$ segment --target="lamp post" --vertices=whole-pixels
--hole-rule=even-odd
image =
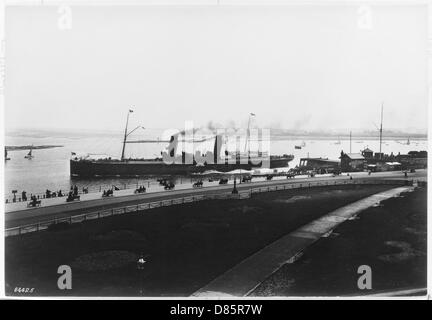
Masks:
[[[232,194],[238,194],[238,191],[236,187],[236,178],[234,175],[234,186],[232,192]]]

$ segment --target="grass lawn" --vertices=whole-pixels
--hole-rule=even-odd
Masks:
[[[287,264],[261,284],[252,295],[257,296],[296,296],[315,295],[319,296],[332,295],[355,295],[379,293],[388,291],[426,287],[427,259],[427,188],[418,188],[414,192],[402,194],[403,197],[391,198],[382,202],[380,206],[370,208],[359,214],[359,219],[344,222],[333,231],[335,236],[321,239],[306,250],[302,258],[293,264]],[[357,272],[359,265],[367,265],[371,267],[372,273],[372,290],[358,290],[357,281],[360,276]]]

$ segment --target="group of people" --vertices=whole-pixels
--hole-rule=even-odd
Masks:
[[[45,198],[62,197],[65,195],[62,192],[62,190],[57,191],[57,192],[55,191],[53,192],[48,189],[47,189],[45,193]]]
[[[137,193],[142,193],[146,192],[146,188],[143,186],[141,186],[134,191]]]
[[[203,186],[203,181],[201,180],[197,180],[199,181],[196,181],[193,185],[194,188],[198,188]]]
[[[22,191],[21,196],[22,197],[18,199],[19,203],[21,201],[27,201],[27,198],[26,191]],[[17,195],[16,197],[17,190],[14,190],[12,191],[13,195],[12,201],[13,203],[17,202]],[[8,203],[8,199],[6,199],[6,203]]]
[[[77,185],[73,185],[75,186],[71,186],[71,188],[69,194],[72,192],[74,196],[77,196],[78,194],[78,189]]]
[[[65,194],[61,189],[57,191],[52,191],[47,188],[43,195],[32,195],[31,193],[30,199],[31,203],[36,204],[37,200],[40,203],[39,199],[44,198],[44,199],[49,198],[62,197],[67,196],[67,201],[72,201],[79,198],[79,189],[77,185],[72,185],[69,192]],[[173,182],[166,179],[158,179],[159,183],[165,187],[165,189],[171,189],[175,186]],[[117,187],[112,185],[112,189],[104,190],[102,196],[105,197],[113,196],[114,190],[121,190]],[[146,187],[142,185],[135,189],[135,193],[146,193]],[[27,192],[22,190],[21,197],[18,201],[28,201]],[[17,202],[17,191],[13,191],[13,202]],[[82,193],[87,195],[88,191],[88,187],[82,187]],[[195,186],[202,186],[203,182],[199,181],[193,185]],[[222,178],[220,183],[222,184],[226,183]]]
[[[48,189],[46,189],[45,194],[45,198],[49,198],[60,197],[66,196],[64,195],[61,189],[57,191],[52,191]],[[75,184],[75,186],[71,186],[71,187],[70,191],[68,195],[78,196],[78,188]],[[22,201],[27,201],[27,196],[25,191],[22,191]],[[83,186],[83,193],[88,193],[88,188],[84,188]]]
[[[22,191],[21,194],[21,198],[18,200],[21,201],[26,202],[28,200],[27,193],[26,191]],[[30,198],[30,200],[31,202],[35,202],[39,200],[39,196],[33,195],[31,193]],[[12,201],[15,202],[17,201],[16,194],[18,192],[14,191],[13,193],[14,195]]]
[[[61,189],[57,191],[52,191],[48,189],[46,189],[44,198],[48,198],[61,197],[65,196]],[[78,196],[78,188],[75,184],[73,187],[72,185],[69,193],[68,196],[72,195],[73,196]],[[23,190],[21,193],[21,199],[18,200],[20,201],[28,201],[27,192]],[[41,197],[34,195],[31,194],[30,199],[32,201],[36,201]],[[87,194],[88,192],[88,187],[83,187],[82,189],[82,193]],[[14,191],[13,202],[17,201],[16,191]]]
[[[31,198],[30,205],[30,206],[35,207],[39,202],[39,205],[41,201],[39,200],[38,199],[35,195],[31,195],[30,200]]]
[[[102,196],[105,197],[113,196],[113,189],[109,189],[107,190],[103,190],[103,192]]]
[[[61,197],[65,196],[62,192],[62,190],[60,190],[56,192],[55,191],[53,192],[47,189],[45,193],[45,197],[48,198],[57,197]],[[68,194],[68,197],[72,196],[71,195],[75,197],[78,196],[79,192],[77,184],[73,186],[72,185]],[[85,194],[89,193],[88,192],[88,187],[83,187],[82,189],[82,193]]]
[[[73,201],[77,199],[79,200],[80,198],[80,196],[76,194],[73,193],[73,191],[70,191],[68,194],[66,201],[69,202]]]
[[[245,183],[253,181],[252,180],[252,176],[250,175],[245,175],[247,176],[243,176],[241,180],[241,182]]]

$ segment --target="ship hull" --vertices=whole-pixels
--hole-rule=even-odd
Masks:
[[[250,170],[263,167],[249,163],[243,164],[207,164],[204,166],[198,166],[190,164],[166,164],[161,161],[107,161],[75,160],[70,160],[70,172],[71,176],[80,177],[125,177],[148,176],[175,175],[188,175],[212,170],[222,172],[227,172],[235,170]],[[278,168],[287,167],[292,158],[270,159],[270,168]]]

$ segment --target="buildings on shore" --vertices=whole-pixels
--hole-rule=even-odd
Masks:
[[[339,173],[340,171],[340,162],[336,160],[331,160],[327,158],[311,158],[307,157],[309,158],[302,158],[301,157],[298,169],[299,167],[299,172],[315,171],[320,174],[325,173]]]
[[[400,154],[394,155],[392,152],[390,155],[374,151],[366,147],[361,153],[345,153],[341,150],[340,161],[334,160],[330,160],[326,158],[301,158],[298,170],[302,172],[309,171],[314,171],[318,173],[354,172],[363,171],[392,171],[399,170],[422,169],[427,167],[427,151],[411,151],[406,154]]]

